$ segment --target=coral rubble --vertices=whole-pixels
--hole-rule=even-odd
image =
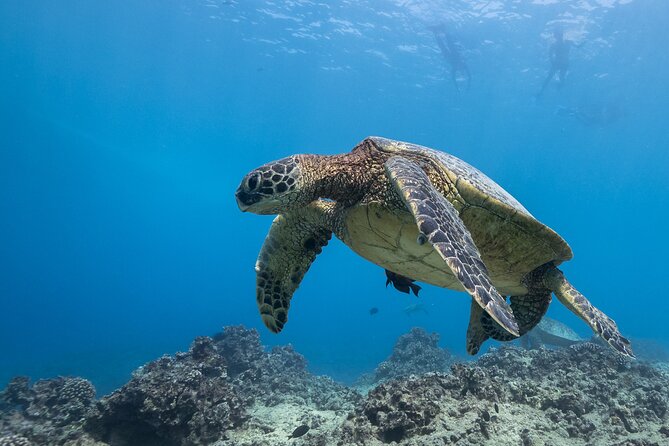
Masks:
[[[255,330],[229,326],[220,334],[195,339],[188,352],[163,357],[137,370],[127,385],[96,401],[92,383],[80,378],[58,378],[30,383],[27,378],[14,378],[0,394],[0,446],[58,445],[69,446],[182,446],[371,445],[395,444],[404,446],[435,445],[651,445],[669,445],[669,372],[657,364],[625,360],[609,349],[593,343],[580,343],[567,348],[526,350],[507,346],[490,352],[469,363],[455,363],[449,354],[437,346],[438,338],[417,328],[399,339],[391,356],[366,378],[379,383],[364,396],[328,378],[315,376],[307,370],[305,358],[288,346],[265,351]]]

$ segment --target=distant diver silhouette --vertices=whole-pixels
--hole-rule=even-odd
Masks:
[[[574,107],[558,106],[555,112],[556,116],[570,117],[575,119],[582,124],[588,127],[603,127],[614,123],[620,120],[624,115],[624,111],[621,105],[617,102],[609,102],[601,104],[591,104]]]
[[[433,33],[437,44],[443,57],[449,63],[451,77],[457,90],[460,91],[460,87],[459,76],[463,76],[466,81],[467,90],[471,83],[471,75],[467,64],[458,45],[447,30],[444,24],[428,27]]]
[[[429,314],[429,313],[422,303],[418,303],[416,304],[412,304],[406,307],[402,310],[406,315],[410,315],[420,313]]]
[[[563,86],[569,69],[569,59],[570,51],[572,46],[580,47],[583,44],[575,45],[572,41],[564,39],[564,33],[563,28],[559,27],[553,30],[554,41],[549,48],[549,52],[550,68],[541,88],[537,95],[538,98],[541,97],[553,78],[557,75],[558,84],[559,88]]]

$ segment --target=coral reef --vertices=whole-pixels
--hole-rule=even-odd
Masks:
[[[312,406],[319,410],[350,410],[360,397],[356,392],[325,377],[315,376],[308,372],[306,359],[290,346],[275,347],[269,352],[265,352],[261,344],[256,330],[249,330],[241,326],[225,327],[223,332],[213,336],[219,351],[228,363],[228,367],[233,370],[232,381],[247,405],[258,404],[269,407],[287,403]]]
[[[232,381],[244,399],[249,411],[249,419],[242,427],[231,433],[228,440],[216,444],[222,446],[251,446],[288,444],[288,439],[298,426],[306,425],[311,428],[306,435],[289,441],[294,445],[315,445],[317,440],[327,438],[362,398],[359,393],[324,376],[315,376],[308,371],[306,360],[290,346],[275,347],[266,353],[260,343],[257,332],[240,327],[226,327],[223,332],[213,336],[227,362],[238,372]]]
[[[396,444],[404,446],[433,445],[621,445],[669,445],[669,369],[666,365],[626,360],[607,348],[591,342],[579,343],[567,348],[525,350],[508,346],[493,350],[469,363],[455,363],[448,353],[437,346],[438,336],[416,328],[399,338],[392,355],[366,378],[380,382],[365,396],[326,377],[313,376],[307,369],[305,358],[288,345],[265,351],[255,330],[229,326],[216,336],[196,338],[187,352],[160,358],[137,370],[130,381],[120,389],[96,401],[92,384],[81,378],[60,378],[38,381],[32,386],[26,377],[14,378],[0,394],[0,446],[56,445],[69,446],[191,446],[202,445],[227,446],[339,446]]]
[[[98,414],[87,422],[87,429],[94,437],[116,446],[140,444],[145,445],[205,445],[218,440],[225,441],[233,430],[257,426],[257,430],[265,432],[273,430],[261,417],[252,417],[264,408],[288,404],[318,410],[350,410],[359,396],[355,392],[324,377],[315,377],[307,371],[305,359],[290,347],[276,347],[270,352],[264,352],[257,331],[238,327],[228,327],[212,338],[197,338],[187,353],[178,354],[174,357],[164,357],[136,371],[130,383],[98,402]]]
[[[459,444],[531,445],[548,444],[558,445],[625,444],[661,445],[669,442],[668,429],[669,381],[664,374],[647,364],[623,360],[615,353],[591,342],[560,350],[522,350],[506,347],[484,355],[475,363],[454,365],[450,374],[435,374],[382,384],[368,395],[333,436],[339,445],[379,445],[394,442],[404,445]]]
[[[52,444],[63,444],[81,437],[81,429],[86,419],[94,412],[95,398],[95,389],[90,382],[81,378],[63,377],[38,381],[31,386],[27,377],[17,377],[12,380],[0,395],[0,444],[37,444],[41,445]]]
[[[314,376],[307,371],[305,358],[296,352],[291,346],[275,347],[257,363],[258,367],[243,374],[235,381],[243,394],[253,402],[267,406],[274,406],[286,403],[311,406],[319,410],[343,410],[352,409],[359,396],[356,392],[324,376]]]
[[[257,330],[247,329],[242,326],[230,326],[224,328],[223,332],[218,333],[213,336],[213,339],[219,352],[226,360],[229,376],[235,377],[246,371],[257,368],[258,363],[264,358],[265,352],[263,347],[260,342],[260,337]]]
[[[209,444],[225,436],[226,431],[240,425],[246,416],[242,400],[228,380],[225,360],[218,352],[211,338],[201,337],[194,340],[188,353],[180,353],[173,357],[165,356],[148,364],[135,372],[133,378],[124,386],[98,402],[98,414],[88,421],[86,428],[94,437],[114,445],[200,445]]]
[[[267,353],[260,343],[258,332],[238,326],[228,327],[212,338],[202,337],[195,339],[188,352],[160,358],[135,371],[131,380],[118,390],[96,402],[94,398],[95,392],[90,382],[77,378],[61,378],[38,382],[31,388],[27,378],[14,378],[0,396],[0,436],[5,444],[73,445],[149,446],[154,445],[169,446],[204,445],[229,441],[230,436],[237,437],[228,444],[243,444],[243,438],[263,437],[270,443],[287,439],[297,426],[307,423],[311,430],[303,438],[321,435],[323,430],[331,432],[362,397],[356,392],[325,377],[315,376],[308,372],[306,360],[290,346],[275,347]],[[276,414],[282,414],[286,424],[277,429]]]
[[[10,435],[8,436],[0,437],[0,446],[31,446],[31,442],[24,437],[17,435]]]
[[[439,337],[437,333],[427,333],[424,329],[415,327],[410,332],[399,337],[395,344],[391,357],[379,364],[373,373],[364,375],[357,383],[361,386],[377,384],[388,380],[434,372],[446,372],[455,360],[448,351],[438,346]]]

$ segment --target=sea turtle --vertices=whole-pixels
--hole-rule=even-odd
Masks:
[[[529,348],[537,348],[543,345],[551,345],[561,347],[565,347],[587,341],[587,340],[578,335],[575,331],[563,323],[554,319],[544,316],[538,324],[521,338],[522,343]]]
[[[382,267],[403,287],[415,280],[469,293],[472,298],[471,312],[467,336],[467,352],[476,355],[485,339],[512,340],[533,328],[544,315],[551,300],[551,292],[613,347],[624,355],[633,356],[629,341],[621,335],[614,321],[596,308],[568,282],[557,266],[573,257],[569,245],[555,232],[535,219],[517,200],[480,171],[452,155],[418,145],[377,137],[368,137],[349,153],[329,156],[313,155],[295,155],[263,165],[245,176],[235,194],[240,210],[260,214],[277,214],[256,261],[256,298],[263,322],[272,332],[279,333],[286,323],[291,298],[313,261],[334,234],[360,256]]]

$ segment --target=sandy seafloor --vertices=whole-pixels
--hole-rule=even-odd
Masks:
[[[641,359],[626,360],[607,347],[594,342],[583,342],[557,349],[504,346],[469,361],[455,357],[438,345],[438,336],[417,328],[399,338],[391,355],[373,371],[360,377],[354,385],[346,386],[309,372],[304,357],[287,345],[267,351],[260,343],[257,331],[231,325],[215,336],[195,338],[188,352],[160,358],[136,370],[128,383],[110,394],[97,399],[93,385],[83,378],[61,377],[32,383],[25,377],[14,378],[0,394],[0,446],[47,445],[145,446],[160,445],[272,446],[283,445],[562,445],[669,445],[669,362],[647,362],[642,355],[658,358],[657,346],[641,344]],[[295,438],[291,434],[300,426],[309,431]]]

